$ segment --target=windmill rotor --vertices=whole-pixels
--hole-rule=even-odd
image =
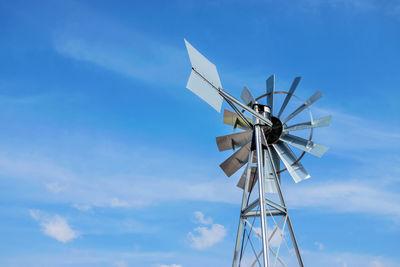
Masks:
[[[256,258],[252,266],[257,263],[266,267],[271,265],[272,258],[286,267],[279,255],[280,241],[278,249],[274,249],[270,243],[272,238],[278,232],[282,232],[287,227],[297,259],[299,266],[304,266],[281,189],[281,173],[287,170],[295,184],[311,177],[300,161],[306,153],[321,158],[329,148],[312,140],[314,129],[329,126],[331,121],[331,116],[314,119],[309,108],[322,97],[322,93],[317,91],[289,113],[286,111],[293,97],[300,100],[295,94],[302,77],[295,77],[288,91],[276,90],[275,75],[269,76],[266,80],[265,94],[254,98],[250,89],[244,86],[240,96],[242,102],[223,90],[216,66],[195,49],[189,42],[185,40],[187,49],[192,66],[192,70],[186,87],[220,113],[224,99],[233,110],[224,110],[222,122],[233,127],[233,133],[217,137],[216,142],[219,151],[234,150],[233,154],[220,164],[220,167],[229,178],[245,166],[244,170],[237,184],[243,191],[242,204],[233,262],[232,266],[240,265],[245,247],[245,237],[250,241],[251,233],[261,240],[260,252],[256,253],[252,244],[253,253]],[[296,123],[291,122],[305,110],[309,110],[310,120]],[[274,103],[278,94],[286,96],[279,108]],[[251,224],[248,218],[259,218],[260,233],[254,225],[254,220]],[[309,130],[309,135],[307,139],[297,134]],[[253,193],[256,184],[258,189],[258,199]],[[297,157],[292,149],[301,151],[301,155]],[[268,229],[268,225],[274,225],[272,232]],[[250,204],[250,199],[252,195],[256,197]],[[281,161],[285,168],[280,169]],[[274,199],[274,195],[279,197],[278,201]],[[246,228],[250,229],[245,236]],[[282,240],[285,237],[280,233]],[[281,216],[280,220],[274,219]],[[262,261],[258,260],[262,255]]]
[[[305,174],[299,177],[306,179],[312,177],[309,175],[305,175],[306,171],[297,163],[308,153],[314,156],[321,157],[329,149],[312,141],[313,133],[313,129],[321,127],[326,127],[330,125],[331,115],[317,119],[313,119],[310,111],[310,121],[298,123],[287,126],[283,123],[279,117],[283,113],[291,98],[294,97],[301,100],[298,96],[293,94],[302,77],[296,77],[293,82],[289,91],[275,91],[270,88],[274,88],[275,75],[271,75],[267,80],[267,93],[255,98],[253,96],[250,90],[245,86],[242,91],[241,97],[244,103],[248,105],[252,105],[266,97],[266,102],[273,105],[273,99],[272,95],[281,94],[287,95],[286,96],[277,116],[270,115],[272,127],[263,126],[263,130],[268,145],[272,145],[275,149],[280,149],[280,152],[276,151],[281,159],[283,157],[282,161],[286,168],[276,171],[280,173],[288,169],[287,164],[292,171],[289,172],[295,181],[301,181],[295,173],[292,169],[294,168],[300,172]],[[243,125],[237,115],[228,110],[224,110],[223,122],[236,128],[238,124],[240,129],[246,130],[247,136],[250,128]],[[310,108],[311,104],[315,103],[322,95],[319,90],[299,107],[287,117],[290,121],[304,110]],[[289,133],[301,130],[311,130],[307,140]],[[300,157],[292,156],[295,155],[290,147],[286,148],[287,144],[302,151]],[[239,148],[247,143],[241,142],[231,146],[232,149]],[[229,137],[230,135],[217,137],[217,143],[218,147],[221,139]],[[236,125],[234,121],[227,119],[235,117]],[[227,168],[226,163],[223,168]],[[234,174],[230,173],[229,177]]]

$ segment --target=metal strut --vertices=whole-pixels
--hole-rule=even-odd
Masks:
[[[262,154],[261,135],[261,129],[259,124],[256,124],[255,127],[256,150],[257,156],[257,170],[258,174],[259,196],[260,205],[261,227],[262,242],[263,254],[263,261],[265,267],[269,266],[269,257],[268,248],[267,229],[265,211],[265,205],[264,182],[264,175],[262,162],[263,152]]]
[[[262,139],[264,136],[264,132],[257,117],[256,116],[254,126],[255,136],[254,134],[255,150],[250,150],[243,193],[242,203],[235,248],[232,266],[235,267],[240,266],[245,247],[244,242],[252,244],[249,233],[254,232],[257,237],[261,239],[262,243],[261,251],[256,255],[253,265],[257,263],[265,267],[276,266],[277,261],[283,266],[287,266],[279,256],[279,247],[276,252],[270,245],[272,237],[277,234],[281,235],[280,226],[284,221],[282,231],[287,226],[297,258],[300,267],[304,267],[300,252],[283,196],[274,160],[273,159],[270,145],[263,145]],[[275,183],[276,191],[279,197],[280,203],[272,201],[265,196],[265,183],[269,173],[273,173],[272,177]],[[250,195],[250,185],[253,181],[251,176],[252,168],[257,168],[258,184],[258,199],[249,203]],[[253,224],[247,220],[252,217],[254,218],[260,218],[261,226],[261,234],[254,230]],[[271,218],[275,223],[275,227],[268,234],[267,218]],[[282,216],[278,224],[274,217],[276,216]],[[287,245],[286,240],[281,236]],[[275,258],[275,262],[270,258]],[[250,227],[249,231],[245,230]],[[253,252],[255,248],[252,246]],[[245,240],[246,235],[248,240]],[[256,156],[256,163],[254,157]]]
[[[286,208],[286,210],[287,224],[295,250],[298,262],[300,267],[304,267],[299,248],[298,247],[297,241],[295,236],[289,215]],[[272,159],[272,156],[269,145],[268,147],[267,145],[267,149],[273,170],[273,172],[275,179],[276,185],[280,200],[283,206],[286,207],[286,205],[283,197],[279,180],[277,176],[277,174],[275,164]]]

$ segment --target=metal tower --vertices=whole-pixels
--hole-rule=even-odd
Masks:
[[[322,94],[318,91],[285,118],[281,119],[283,113],[294,93],[300,81],[300,77],[295,78],[288,92],[275,90],[275,75],[270,76],[266,81],[266,93],[255,99],[246,86],[243,90],[241,96],[243,103],[223,90],[216,67],[185,40],[186,45],[192,66],[192,71],[186,87],[205,101],[220,113],[223,99],[233,108],[234,112],[224,110],[223,122],[234,127],[234,132],[237,128],[245,130],[216,138],[218,149],[222,151],[239,148],[227,159],[220,166],[225,173],[229,177],[247,164],[237,186],[243,189],[243,194],[238,228],[232,266],[287,266],[285,262],[291,254],[295,255],[298,266],[304,266],[281,189],[280,178],[280,173],[287,170],[296,183],[311,177],[299,162],[306,152],[318,157],[322,156],[328,148],[311,141],[314,128],[330,125],[331,116],[324,117],[319,119],[313,119],[310,111],[310,121],[295,124],[288,126],[288,122],[320,98]],[[286,95],[279,112],[274,117],[274,97],[277,93]],[[293,135],[288,132],[310,129],[310,134],[308,139]],[[290,146],[303,151],[297,158]],[[265,96],[266,106],[257,102]],[[284,244],[288,252],[282,254],[281,248]],[[280,161],[284,163],[285,169],[280,170]],[[253,119],[246,117],[245,112],[253,116]],[[285,229],[289,230],[289,238],[286,237]]]

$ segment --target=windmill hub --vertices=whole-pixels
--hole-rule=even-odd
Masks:
[[[281,135],[283,131],[283,125],[280,119],[276,117],[273,116],[271,117],[272,127],[269,127],[270,130],[269,131],[265,131],[265,133],[267,141],[268,144],[272,144],[277,142],[281,136]]]
[[[268,126],[264,125],[262,126],[264,134],[268,144],[272,144],[277,142],[281,136],[281,135],[283,131],[283,125],[280,119],[271,115],[271,110],[269,106],[256,103],[256,104],[253,105],[253,109],[260,113],[261,114],[265,117],[270,119],[272,126]]]

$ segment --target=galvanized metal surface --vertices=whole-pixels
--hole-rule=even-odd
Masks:
[[[209,61],[190,44],[190,43],[185,40],[185,42],[192,66],[193,69],[191,73],[186,87],[210,105],[216,110],[220,112],[222,104],[223,99],[220,95],[209,83],[213,85],[217,88],[222,88],[218,73],[215,65]],[[204,77],[207,77],[208,83],[203,79],[196,74],[199,73]]]
[[[273,237],[284,223],[282,229],[287,225],[298,261],[299,266],[303,267],[303,263],[286,206],[283,197],[280,185],[279,169],[281,160],[296,183],[310,177],[299,161],[306,152],[319,157],[323,155],[328,148],[311,141],[313,128],[328,126],[331,120],[331,116],[309,121],[289,126],[285,124],[320,98],[322,95],[319,90],[282,121],[284,126],[282,136],[279,131],[274,140],[274,132],[267,128],[273,125],[270,120],[274,109],[274,94],[283,92],[286,96],[276,118],[280,118],[299,84],[301,77],[296,77],[291,86],[289,92],[281,91],[275,91],[275,75],[270,76],[266,81],[266,94],[255,99],[246,86],[243,90],[241,96],[244,104],[222,89],[216,66],[207,59],[185,40],[186,45],[192,66],[192,71],[187,84],[187,88],[197,95],[219,112],[224,99],[236,113],[225,110],[223,122],[246,131],[218,137],[216,138],[218,149],[222,151],[239,148],[236,152],[223,162],[220,166],[228,177],[232,175],[248,162],[243,174],[238,183],[238,187],[243,188],[243,195],[233,262],[233,266],[237,266],[242,256],[246,225],[262,240],[262,247],[261,252],[257,254],[253,249],[256,258],[252,266],[259,262],[259,258],[262,254],[264,267],[270,267],[270,253],[275,259],[274,266],[278,262],[283,266],[287,266],[279,256],[280,245],[276,251],[268,244]],[[271,108],[262,115],[258,113],[256,101],[265,95],[267,99],[267,105]],[[305,130],[310,129],[309,140],[289,134],[292,131]],[[259,218],[261,225],[261,234],[256,230],[247,218]],[[248,204],[253,187],[258,182],[258,199]],[[304,152],[298,159],[288,145],[294,146]],[[273,201],[264,195],[273,193],[278,194],[280,203]],[[268,218],[272,219],[275,224],[272,233],[268,233]],[[254,117],[255,122],[244,116],[244,111],[249,113]],[[275,216],[282,216],[278,224],[275,220]],[[239,248],[242,243],[242,249],[239,254]],[[273,123],[280,123],[279,119]],[[250,238],[249,232],[246,238]],[[279,136],[279,141],[275,142]]]
[[[253,159],[254,159],[254,152],[250,151],[248,159],[249,164],[248,165],[246,169],[246,175],[245,184],[243,190],[242,202],[241,206],[241,210],[239,218],[239,222],[237,234],[235,247],[233,261],[232,266],[236,267],[238,262],[239,252],[239,248],[242,241],[243,224],[242,217],[242,212],[245,208],[248,201],[249,194],[250,178],[251,169],[252,169],[250,165],[251,164]]]
[[[251,129],[250,128],[241,117],[234,112],[228,110],[224,110],[223,119],[223,123],[233,126],[235,128],[239,128],[245,130]],[[246,117],[247,120],[251,121],[251,119]]]
[[[331,120],[332,116],[330,115],[325,117],[313,120],[308,122],[300,123],[286,127],[283,130],[283,132],[287,132],[294,131],[309,129],[321,127],[326,127],[330,125]]]
[[[294,111],[285,119],[281,122],[284,124],[285,124],[290,120],[293,118],[302,111],[314,103],[319,99],[322,97],[322,93],[319,91],[317,91],[308,99]]]
[[[275,179],[278,192],[281,203],[286,210],[286,218],[288,226],[288,227],[291,237],[295,250],[298,261],[300,267],[304,267],[303,264],[302,258],[300,252],[294,232],[286,206],[282,192],[280,182],[278,178],[277,170],[275,165],[273,161],[271,161],[272,169],[273,167],[273,172],[275,175]],[[267,149],[270,155],[272,158],[271,150],[268,146]]]
[[[249,130],[247,131],[241,132],[223,136],[217,137],[216,136],[216,141],[219,151],[224,151],[238,148],[250,142],[252,137],[252,132],[253,131]]]
[[[296,158],[294,154],[289,147],[285,144],[281,142],[272,145],[280,157],[282,161],[286,167],[289,173],[295,182],[297,183],[303,180],[307,179],[311,177],[304,168],[300,162],[296,162]]]
[[[202,75],[202,76],[207,78],[207,79],[214,87],[218,88],[222,88],[222,87],[216,66],[205,57],[197,50],[185,39],[185,42],[190,60],[192,65],[192,68]]]
[[[273,114],[274,107],[273,109],[274,102],[273,100],[274,96],[274,93],[273,93],[275,89],[275,75],[273,74],[266,80],[266,84],[267,102],[267,106],[271,107],[270,108],[270,113]]]
[[[293,82],[288,93],[285,98],[283,103],[277,116],[279,119],[282,114],[290,100],[294,93],[301,79],[301,77],[296,77]]]
[[[251,192],[257,180],[257,177],[256,172],[257,172],[256,168],[251,168],[250,173],[250,177],[249,192]],[[247,175],[247,173],[249,166],[246,166],[246,167],[242,175],[237,184],[237,187],[244,189],[245,184]]]
[[[231,95],[225,91],[219,90],[220,95],[223,97],[224,97],[225,100],[230,101],[234,104],[238,106],[242,109],[248,112],[252,115],[260,120],[260,123],[264,124],[268,126],[272,126],[272,124],[270,120],[264,117],[255,111],[251,108],[242,103]]]
[[[269,266],[269,255],[268,250],[269,244],[267,236],[267,227],[265,213],[265,204],[264,181],[263,163],[262,159],[263,155],[261,137],[261,127],[257,124],[258,120],[256,118],[256,125],[254,130],[255,132],[256,145],[257,165],[258,182],[259,188],[258,186],[259,194],[259,199],[261,227],[262,242],[263,254],[263,258],[264,266]]]
[[[289,134],[285,134],[281,136],[280,140],[284,141],[284,142],[304,151],[310,153],[310,154],[318,157],[322,157],[324,153],[328,150],[328,147],[321,145],[294,135]]]
[[[275,176],[272,170],[271,161],[271,160],[268,154],[268,151],[264,149],[264,165],[265,185],[265,192],[268,193],[277,193],[277,191],[275,181]]]
[[[243,146],[227,159],[222,163],[220,165],[221,168],[228,177],[232,176],[238,170],[247,163],[250,150],[251,143],[249,143],[244,146]]]
[[[247,106],[253,107],[252,106],[255,102],[255,100],[253,96],[249,90],[245,85],[244,87],[241,94],[241,98]]]

